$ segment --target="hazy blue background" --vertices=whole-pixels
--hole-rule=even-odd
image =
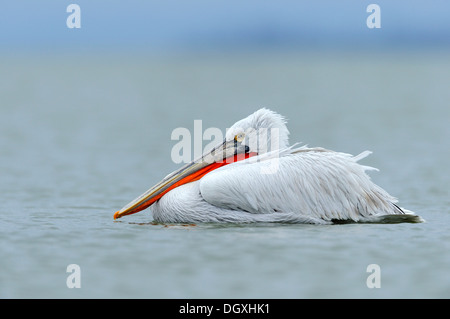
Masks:
[[[325,298],[450,298],[450,198],[449,194],[450,156],[450,1],[375,1],[381,8],[381,30],[366,27],[368,1],[73,1],[81,6],[81,29],[66,28],[68,1],[15,1],[0,3],[0,270],[0,298]],[[191,227],[152,224],[150,209],[114,222],[112,214],[179,166],[170,160],[172,130],[178,127],[192,128],[194,119],[203,119],[203,129],[216,126],[223,130],[263,105],[287,116],[292,141],[355,154],[369,149],[374,153],[362,163],[381,169],[370,174],[372,179],[400,200],[400,204],[424,217],[427,223],[391,225],[199,225]],[[81,290],[66,287],[66,266],[75,263],[81,266]],[[368,289],[366,267],[373,262],[381,266],[381,289]]]
[[[205,50],[282,49],[374,49],[403,48],[416,49],[449,47],[450,23],[448,18],[450,7],[449,1],[359,1],[355,0],[333,1],[256,1],[210,1],[204,0],[170,1],[61,1],[57,0],[27,1],[3,1],[0,12],[0,47],[3,52],[12,54],[18,50],[30,53],[35,50],[46,53],[57,51],[79,52],[97,50],[110,53],[146,50],[152,52],[172,52]],[[71,2],[81,6],[82,27],[78,31],[66,28],[66,8]],[[371,2],[381,6],[381,29],[368,29],[366,25],[366,8]]]

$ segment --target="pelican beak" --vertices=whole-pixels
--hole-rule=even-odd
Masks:
[[[198,159],[185,165],[179,169],[171,173],[158,183],[114,214],[114,220],[124,216],[136,213],[147,208],[162,197],[166,193],[175,188],[184,184],[195,181],[200,179],[209,172],[219,167],[256,155],[256,153],[249,153],[248,147],[234,140],[228,141],[225,140],[224,142],[210,151],[204,154]]]

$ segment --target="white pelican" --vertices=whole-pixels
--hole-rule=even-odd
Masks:
[[[114,219],[138,212],[150,206],[155,221],[165,223],[200,223],[204,222],[225,223],[240,223],[263,222],[327,224],[353,222],[395,223],[400,222],[422,222],[421,217],[396,205],[397,200],[371,181],[365,171],[373,168],[361,165],[357,162],[371,153],[367,151],[357,156],[318,148],[288,146],[288,132],[285,119],[273,111],[263,108],[234,124],[227,132],[224,141],[219,145],[199,158],[167,176],[160,182],[114,214]],[[275,145],[271,149],[266,145]],[[264,135],[265,141],[261,140]]]

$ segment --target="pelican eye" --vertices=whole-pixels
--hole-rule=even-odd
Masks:
[[[245,136],[245,134],[244,133],[241,133],[237,134],[234,138],[235,141],[240,143],[241,142],[242,142]]]

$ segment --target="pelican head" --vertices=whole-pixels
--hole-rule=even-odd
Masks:
[[[171,190],[181,185],[201,179],[205,175],[209,172],[219,167],[254,156],[263,154],[268,152],[287,147],[289,132],[287,128],[285,119],[280,115],[266,108],[262,108],[245,118],[235,123],[231,128],[227,130],[224,141],[209,151],[204,153],[201,157],[185,165],[179,169],[167,175],[164,179],[114,214],[114,219],[136,213],[147,208]]]
[[[245,118],[237,122],[229,129],[227,131],[225,140],[231,140],[235,138],[243,145],[247,146],[251,152],[254,152],[260,155],[272,150],[282,149],[288,146],[288,140],[289,134],[284,117],[266,108],[262,108]]]

